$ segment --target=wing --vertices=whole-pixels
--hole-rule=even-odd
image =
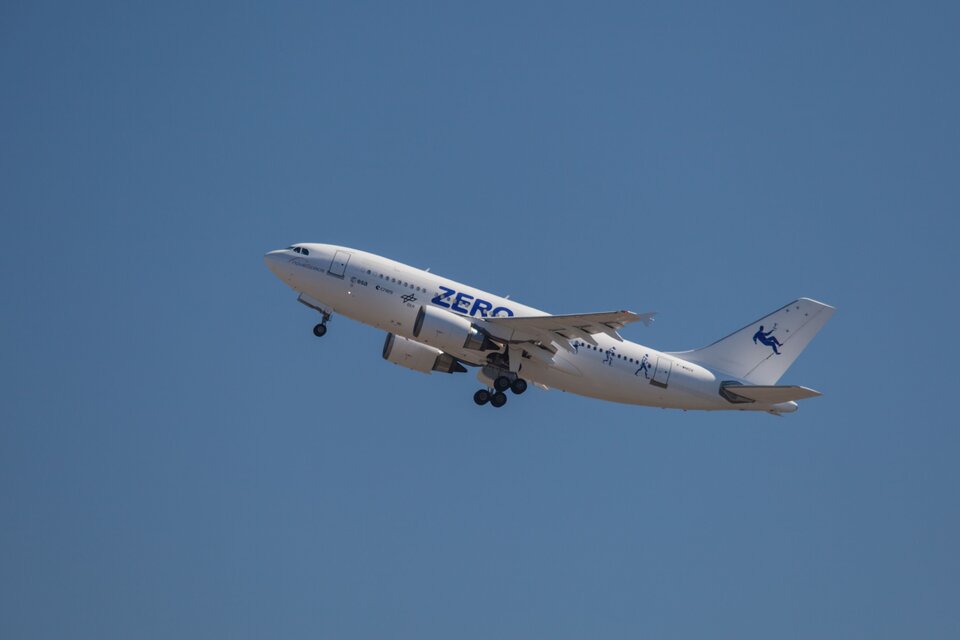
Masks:
[[[654,312],[639,314],[628,311],[607,312],[565,315],[553,315],[518,317],[491,317],[485,319],[485,324],[494,336],[508,342],[524,342],[537,343],[548,351],[556,352],[550,345],[554,343],[567,350],[573,350],[569,343],[572,339],[581,339],[592,345],[597,344],[593,336],[597,334],[605,334],[617,340],[623,341],[617,331],[628,323],[640,321],[649,326],[653,320]]]
[[[725,390],[739,397],[762,404],[776,404],[785,402],[805,399],[822,395],[820,392],[801,386],[794,386],[774,385],[770,386],[758,385],[737,385],[724,386]]]

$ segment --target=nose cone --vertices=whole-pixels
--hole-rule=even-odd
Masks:
[[[264,259],[265,264],[273,273],[279,277],[284,277],[284,265],[288,262],[288,258],[284,250],[274,250],[265,254]]]

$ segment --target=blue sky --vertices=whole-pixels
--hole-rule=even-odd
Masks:
[[[958,11],[952,3],[811,3],[786,8],[763,3],[577,4],[69,3],[19,2],[0,7],[0,188],[3,354],[0,381],[0,634],[4,638],[313,638],[958,637],[960,578],[955,345],[960,90],[956,82]],[[472,405],[473,376],[421,376],[381,361],[382,333],[337,317],[322,341],[309,333],[315,319],[263,265],[262,253],[298,241],[333,242],[380,253],[556,313],[627,308],[660,313],[654,327],[628,327],[626,337],[668,351],[702,346],[802,294],[837,306],[837,314],[783,380],[824,391],[791,416],[685,413],[609,404],[535,389],[498,411]]]

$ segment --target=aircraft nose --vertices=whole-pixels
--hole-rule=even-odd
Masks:
[[[285,254],[284,250],[275,250],[266,253],[264,257],[264,261],[267,267],[278,276],[281,275],[280,270],[281,264],[284,262]]]

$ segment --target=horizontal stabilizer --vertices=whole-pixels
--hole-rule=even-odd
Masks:
[[[728,384],[722,385],[722,395],[732,402],[742,402],[751,401],[761,404],[776,404],[805,399],[822,395],[820,392],[803,386],[773,385],[750,385]]]

